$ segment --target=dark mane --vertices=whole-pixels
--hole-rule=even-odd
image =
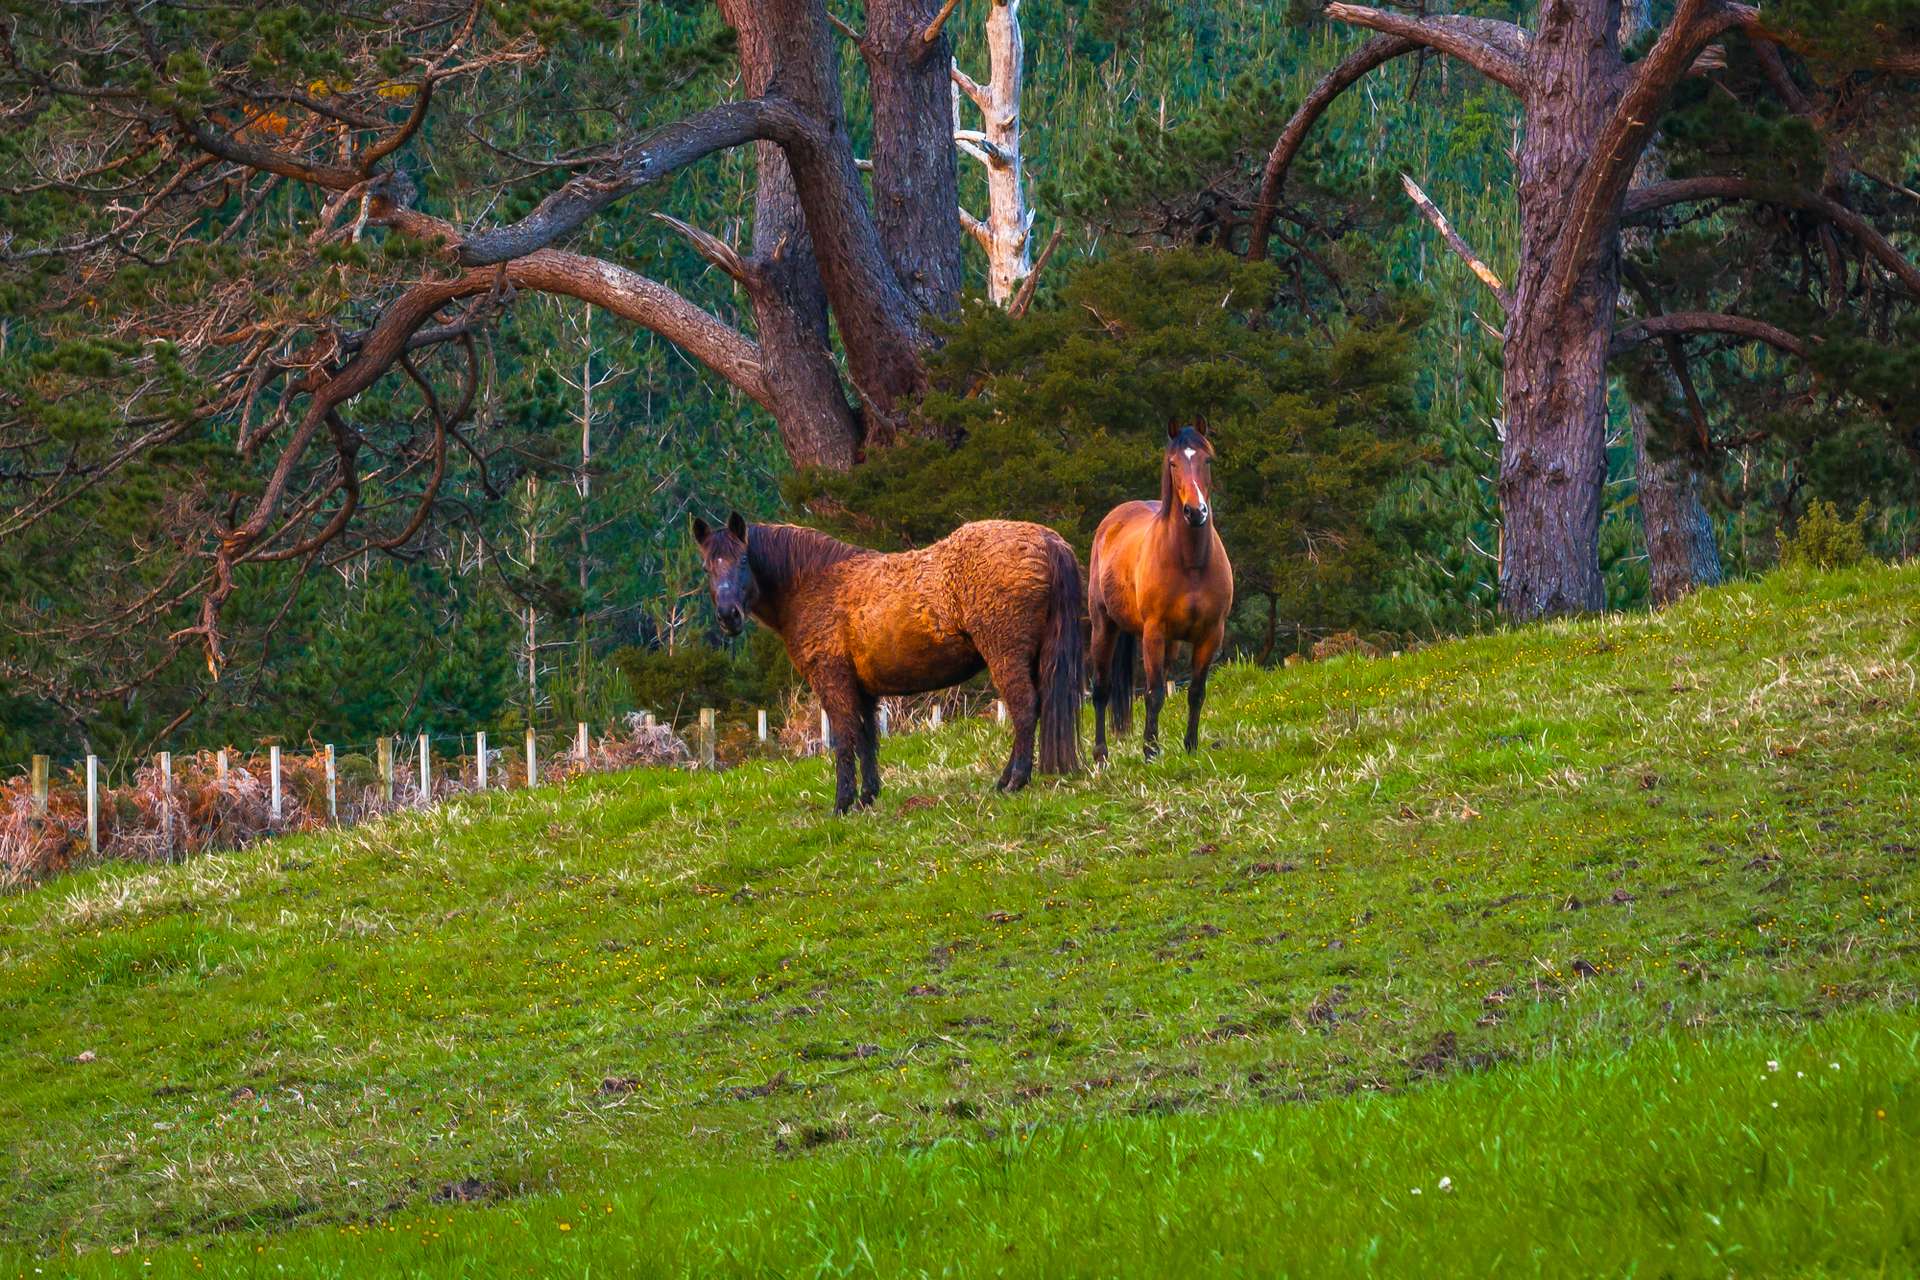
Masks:
[[[843,542],[812,529],[787,524],[755,524],[748,528],[748,562],[752,573],[767,587],[776,589],[820,568],[854,558],[876,555],[874,551]]]

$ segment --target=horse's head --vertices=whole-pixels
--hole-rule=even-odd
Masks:
[[[1214,451],[1207,437],[1205,420],[1196,418],[1192,425],[1181,425],[1176,419],[1168,423],[1168,443],[1164,460],[1165,477],[1162,490],[1169,500],[1179,504],[1183,517],[1189,525],[1197,528],[1206,526],[1211,521],[1212,463]]]
[[[749,615],[759,602],[759,586],[749,565],[747,524],[739,512],[733,512],[724,528],[714,528],[696,514],[692,519],[692,532],[699,546],[705,567],[710,577],[712,593],[720,626],[730,636],[740,634]]]

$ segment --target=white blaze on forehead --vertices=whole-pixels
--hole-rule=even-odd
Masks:
[[[1190,447],[1184,450],[1185,456],[1189,459],[1193,458],[1196,454],[1196,450]]]

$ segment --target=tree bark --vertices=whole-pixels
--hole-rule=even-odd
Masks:
[[[752,263],[748,286],[761,348],[769,403],[788,454],[795,465],[850,469],[857,459],[863,431],[859,417],[849,405],[831,352],[827,300],[812,240],[785,152],[775,143],[761,142],[756,147],[757,177]],[[774,74],[773,54],[756,23],[740,24],[738,49],[746,92],[756,96],[767,93]]]
[[[957,165],[951,139],[952,119],[949,71],[952,64],[951,40],[942,28],[931,42],[923,37],[941,7],[936,0],[875,0],[867,6],[868,27],[862,47],[867,59],[873,116],[872,179],[874,218],[882,247],[898,281],[923,314],[946,315],[957,309],[963,279]]]
[[[1634,452],[1637,499],[1648,553],[1652,603],[1658,608],[1671,604],[1700,587],[1718,585],[1723,575],[1712,523],[1704,502],[1704,482],[1695,452],[1685,449],[1662,453],[1648,447],[1651,416],[1644,405],[1630,401],[1629,412]],[[1650,0],[1625,0],[1621,23],[1622,44],[1629,44],[1653,27]],[[1634,186],[1643,188],[1666,178],[1666,165],[1658,152],[1650,147],[1635,173]],[[1677,373],[1666,379],[1673,398],[1680,398]],[[1625,248],[1634,248],[1633,236],[1646,234],[1628,231]]]
[[[785,156],[777,145],[763,142],[758,148],[759,171],[753,237],[756,279],[749,289],[762,353],[770,407],[793,465],[849,470],[858,459],[862,433],[861,420],[847,401],[830,346],[827,304],[817,262]]]
[[[1592,144],[1604,131],[1624,90],[1617,39],[1619,0],[1550,0],[1542,5],[1529,54],[1525,91],[1526,122],[1517,169],[1522,252],[1504,346],[1506,426],[1499,483],[1504,533],[1500,578],[1502,609],[1515,618],[1530,619],[1602,609],[1606,600],[1598,560],[1598,530],[1604,486],[1607,367],[1618,289],[1618,206],[1583,209],[1574,196],[1588,175]],[[1586,229],[1599,246],[1575,263],[1562,259],[1563,232],[1574,215],[1608,221],[1612,225]]]
[[[817,257],[821,279],[847,354],[848,372],[865,409],[867,444],[891,444],[909,405],[926,383],[922,352],[926,340],[918,309],[894,275],[868,208],[845,125],[836,36],[818,0],[720,0],[724,17],[739,32],[743,49],[750,44],[764,52],[769,88],[792,103],[801,125],[782,143]]]
[[[1720,584],[1723,575],[1713,527],[1703,499],[1704,483],[1693,456],[1685,450],[1658,457],[1648,451],[1648,413],[1639,403],[1631,406],[1638,498],[1649,555],[1652,601],[1657,608],[1672,604],[1698,588]]]

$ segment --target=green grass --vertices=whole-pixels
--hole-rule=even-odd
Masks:
[[[607,1270],[1150,1272],[1159,1256],[1230,1270],[1444,1272],[1489,1259],[1522,1271],[1910,1271],[1917,1266],[1915,1044],[1920,569],[1904,567],[1731,587],[1657,617],[1613,617],[1272,674],[1233,668],[1217,678],[1202,752],[995,797],[1004,740],[986,723],[887,743],[887,791],[877,813],[830,819],[825,763],[751,764],[721,776],[633,774],[506,796],[165,869],[105,868],[0,902],[0,1243],[0,1272],[114,1263],[104,1247],[167,1242],[150,1271],[256,1257],[296,1274],[361,1275],[381,1262],[430,1274]],[[435,1206],[451,1187],[500,1204]]]

